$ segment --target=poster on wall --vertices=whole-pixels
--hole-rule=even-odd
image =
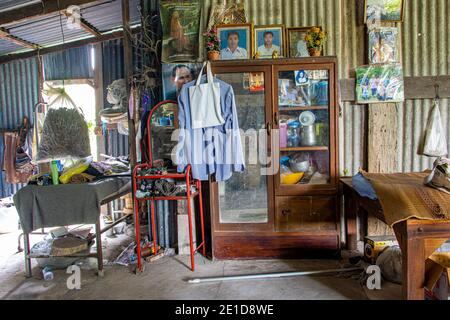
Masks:
[[[162,63],[163,89],[163,94],[164,100],[172,100],[176,101],[179,93],[183,85],[187,83],[196,79],[201,69],[202,65],[201,63]]]
[[[358,104],[398,102],[404,102],[404,89],[403,70],[401,64],[386,64],[384,65],[377,65],[363,66],[356,68],[356,101]]]
[[[160,6],[161,23],[163,32],[162,51],[162,62],[171,63],[181,61],[196,61],[199,57],[199,46],[200,40],[199,35],[199,31],[201,12],[199,1],[161,1]]]
[[[394,63],[398,62],[397,38],[398,32],[397,28],[375,28],[369,31],[369,64],[386,63]]]
[[[400,22],[403,20],[404,0],[365,0],[365,12],[366,22],[375,19],[380,19],[381,22]]]

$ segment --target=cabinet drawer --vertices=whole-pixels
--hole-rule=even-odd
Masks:
[[[337,229],[337,214],[336,197],[303,196],[301,197],[276,197],[276,203],[275,226],[276,231],[283,232],[319,231],[326,230],[328,231]]]

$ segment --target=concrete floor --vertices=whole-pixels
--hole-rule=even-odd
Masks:
[[[56,270],[52,281],[42,281],[41,269],[33,264],[33,278],[28,279],[24,278],[23,254],[17,252],[17,234],[0,235],[1,248],[0,255],[0,299],[195,299],[200,300],[205,299],[236,300],[252,299],[259,300],[282,299],[308,300],[315,299],[368,299],[370,294],[359,284],[359,272],[347,274],[322,276],[307,276],[273,279],[218,282],[214,283],[190,284],[185,281],[192,277],[203,277],[290,271],[300,271],[338,268],[343,266],[343,262],[332,260],[281,260],[237,261],[210,261],[199,255],[196,256],[197,269],[194,274],[188,269],[189,256],[166,257],[151,263],[147,263],[144,273],[135,275],[126,267],[113,265],[105,266],[105,274],[103,278],[97,277],[95,270],[95,259],[83,264],[81,277],[82,281],[80,290],[69,290],[66,285],[68,274],[63,270]],[[105,259],[113,259],[132,239],[124,235],[114,239],[104,239]],[[32,241],[38,241],[41,236],[33,236]]]

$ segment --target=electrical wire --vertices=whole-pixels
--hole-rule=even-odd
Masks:
[[[60,4],[59,0],[57,0],[57,4],[59,15],[60,26],[62,38],[62,43],[64,46],[65,42],[65,38],[63,24],[62,19],[62,15],[61,11]],[[63,91],[65,88],[65,79],[64,78],[62,79]]]

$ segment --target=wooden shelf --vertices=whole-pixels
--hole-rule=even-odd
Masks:
[[[279,111],[281,112],[290,111],[297,111],[316,110],[327,110],[330,108],[327,106],[307,106],[303,107],[279,107]]]
[[[311,147],[300,147],[284,148],[280,148],[280,152],[284,152],[303,151],[327,151],[330,149],[326,146],[315,146]]]

